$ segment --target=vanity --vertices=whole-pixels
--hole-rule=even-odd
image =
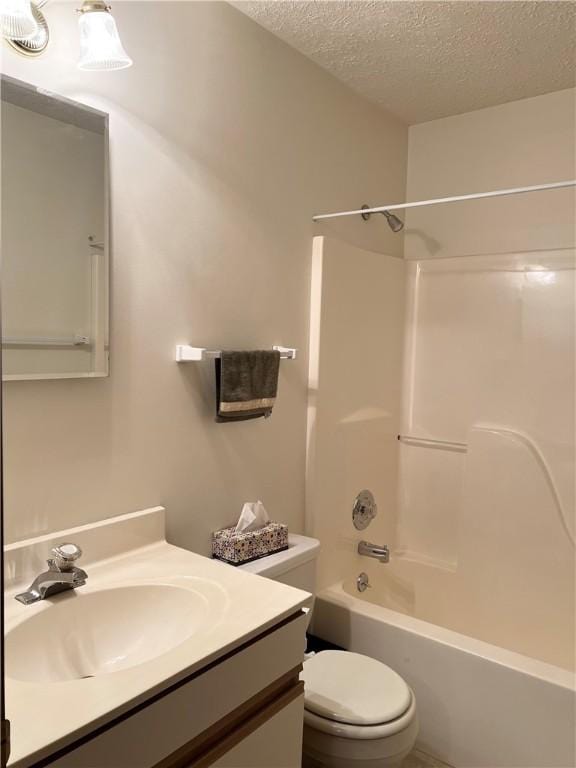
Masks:
[[[164,509],[159,507],[8,545],[5,554],[6,582],[6,701],[12,729],[10,768],[177,768],[296,768],[300,766],[303,712],[303,684],[299,679],[305,646],[306,608],[312,599],[309,594],[167,544]],[[88,575],[85,585],[27,605],[15,600],[45,568],[52,547],[70,541],[82,547],[81,567]]]

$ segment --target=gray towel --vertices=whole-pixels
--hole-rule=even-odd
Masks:
[[[270,416],[277,393],[280,353],[273,350],[262,350],[260,351],[223,351],[220,358],[215,359],[216,366],[217,422],[238,421]]]

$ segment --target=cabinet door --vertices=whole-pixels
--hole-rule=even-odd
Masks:
[[[230,731],[236,732],[236,740],[230,742],[230,749],[255,729],[241,730],[241,724],[258,717],[263,712],[271,716],[298,696],[298,676],[303,655],[306,617],[299,614],[278,627],[181,684],[122,721],[50,763],[50,768],[186,768],[195,755],[198,768],[210,765],[224,754],[224,747],[216,754],[214,744],[226,745]],[[271,711],[271,702],[276,702],[277,710]],[[213,762],[206,762],[213,753]],[[259,719],[256,728],[264,723]]]
[[[279,711],[230,750],[213,764],[212,768],[301,768],[304,695],[300,696]]]

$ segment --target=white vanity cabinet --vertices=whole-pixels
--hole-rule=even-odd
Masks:
[[[208,664],[204,669],[170,686],[98,730],[84,737],[77,746],[69,745],[64,752],[37,765],[52,768],[213,768],[300,768],[303,716],[303,684],[299,680],[304,651],[306,618],[300,610],[272,628]]]
[[[164,508],[157,507],[17,543],[6,548],[7,593],[5,602],[6,700],[12,735],[9,768],[267,768],[299,768],[303,722],[303,685],[299,680],[305,651],[306,609],[310,604],[310,593],[238,569],[166,543]],[[14,598],[30,586],[47,551],[62,542],[77,542],[86,553],[82,565],[89,577],[83,587],[25,605]]]

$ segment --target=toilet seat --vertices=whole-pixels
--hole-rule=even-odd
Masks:
[[[345,651],[324,651],[305,661],[301,677],[305,684],[305,704],[304,721],[310,728],[352,739],[378,739],[397,733],[408,726],[415,715],[415,700],[410,688],[400,676],[384,664],[367,656]]]
[[[305,661],[301,678],[305,684],[305,708],[314,714],[329,720],[351,725],[368,726],[378,725],[392,721],[404,714],[410,705],[411,693],[407,684],[399,675],[386,665],[368,656],[346,651],[323,651]]]
[[[377,725],[367,726],[350,725],[324,718],[304,709],[304,725],[313,730],[333,736],[338,736],[345,739],[358,740],[373,740],[389,738],[409,728],[416,718],[416,707],[415,698],[411,692],[411,700],[408,708],[405,713],[395,720]]]

